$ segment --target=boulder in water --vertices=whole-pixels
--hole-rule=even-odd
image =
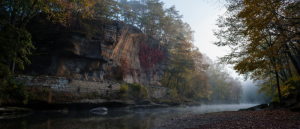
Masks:
[[[92,109],[89,111],[94,112],[103,112],[107,111],[107,108],[105,107],[100,107]]]

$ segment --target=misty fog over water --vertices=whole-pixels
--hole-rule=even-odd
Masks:
[[[258,104],[231,104],[229,105],[204,105],[197,107],[179,107],[175,108],[153,109],[145,109],[141,110],[137,109],[131,110],[109,109],[106,113],[100,113],[96,114],[88,111],[74,112],[65,112],[51,111],[35,112],[32,114],[26,114],[22,117],[10,119],[0,119],[0,128],[3,129],[30,128],[31,129],[40,129],[44,128],[51,129],[57,129],[61,128],[66,129],[75,129],[80,128],[89,129],[93,129],[97,128],[102,129],[142,129],[153,128],[158,126],[170,120],[189,115],[207,113],[226,111],[237,111],[238,109],[252,107]]]
[[[248,80],[244,82],[243,86],[242,90],[243,88],[243,93],[242,97],[240,101],[240,103],[269,103],[271,101],[272,97],[266,97],[264,93],[262,93],[258,94],[258,91],[260,87],[256,86],[257,85],[260,83],[259,81],[254,83],[253,82],[252,80]]]

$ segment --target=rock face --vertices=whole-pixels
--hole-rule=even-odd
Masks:
[[[139,83],[148,86],[161,86],[160,82],[162,78],[170,60],[170,56],[168,55],[167,50],[160,46],[159,42],[143,33],[136,27],[120,22],[115,22],[105,25],[101,33],[99,31],[89,38],[87,35],[79,32],[70,31],[64,27],[56,25],[41,23],[40,22],[34,23],[33,27],[28,29],[32,36],[33,42],[37,48],[34,55],[31,58],[32,64],[26,67],[25,74],[34,76],[39,75],[45,75],[65,77],[77,80],[99,82],[107,82],[114,79],[114,75],[118,66],[122,66],[120,62],[121,58],[125,59],[129,64],[130,71],[123,80],[128,83]],[[141,62],[139,56],[140,47],[142,42],[146,43],[147,46],[155,49],[159,49],[164,52],[164,60],[158,64],[154,64],[152,68],[151,67],[147,73],[141,66]]]

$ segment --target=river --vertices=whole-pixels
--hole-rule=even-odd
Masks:
[[[147,128],[151,129],[155,127],[172,119],[187,115],[207,113],[225,111],[236,111],[242,108],[247,108],[258,104],[231,104],[229,105],[204,105],[197,107],[189,107],[165,108],[161,109],[125,110],[110,109],[106,112],[98,113],[98,114],[87,111],[68,112],[54,111],[42,111],[34,112],[30,114],[22,114],[22,116],[17,118],[5,119],[0,119],[0,129],[147,129]]]

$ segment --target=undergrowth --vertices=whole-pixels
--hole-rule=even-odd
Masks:
[[[124,84],[123,83],[120,87],[119,92],[118,90],[118,95],[120,99],[125,100],[127,100],[129,96],[128,92],[129,88],[128,90],[128,85]]]
[[[149,92],[147,88],[140,84],[128,84],[131,90],[131,94],[133,99],[148,99],[149,97]]]
[[[28,100],[29,100],[29,96],[30,96],[26,89],[25,83],[23,82],[17,82],[14,80],[14,76],[10,75],[4,78],[1,78],[0,93],[0,104],[5,103],[20,103],[27,104]]]

